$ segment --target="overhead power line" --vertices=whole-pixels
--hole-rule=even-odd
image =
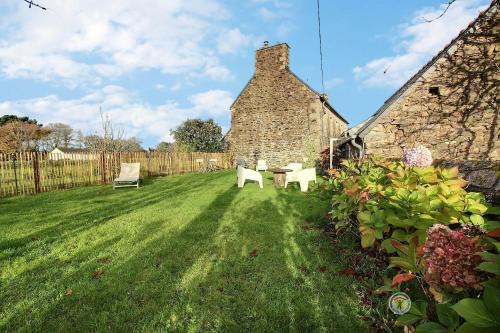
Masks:
[[[321,105],[322,109],[320,113],[320,150],[325,146],[324,125],[324,118],[326,98],[325,92],[324,77],[323,63],[322,42],[321,26],[320,11],[320,2],[321,1],[317,0],[317,9],[318,31],[319,43],[320,63],[321,79],[322,89],[322,93],[320,97]]]
[[[322,91],[323,95],[325,93],[324,80],[323,61],[322,44],[321,24],[320,13],[320,4],[319,0],[317,0],[317,13],[318,27],[319,45],[320,61],[321,79],[322,87]]]

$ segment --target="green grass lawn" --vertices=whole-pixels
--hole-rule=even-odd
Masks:
[[[328,209],[329,198],[318,192],[301,193],[296,186],[286,190],[273,188],[271,175],[267,173],[263,191],[253,182],[238,190],[235,184],[235,170],[214,173],[173,176],[149,180],[138,190],[131,188],[112,190],[110,186],[95,186],[18,198],[0,199],[0,331],[53,332],[129,332],[133,331],[156,332],[299,332],[328,331],[356,333],[366,331],[365,324],[358,317],[358,300],[355,293],[356,281],[350,277],[336,275],[337,270],[345,268],[332,249],[328,237],[313,227],[321,224]]]

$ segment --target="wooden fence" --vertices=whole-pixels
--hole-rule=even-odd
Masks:
[[[141,178],[203,171],[209,169],[226,169],[233,166],[232,154],[226,153],[174,153],[142,152],[108,153],[80,153],[59,155],[50,153],[29,152],[13,154],[0,154],[0,197],[32,194],[85,185],[110,183],[118,176],[121,162],[141,162]]]

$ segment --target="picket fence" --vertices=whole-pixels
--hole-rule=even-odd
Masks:
[[[121,163],[130,163],[139,162],[141,166],[141,178],[187,173],[230,168],[234,165],[231,153],[170,153],[148,152],[86,153],[81,152],[60,155],[52,153],[40,152],[28,152],[12,154],[0,154],[0,197],[32,194],[86,185],[111,183],[119,174]]]

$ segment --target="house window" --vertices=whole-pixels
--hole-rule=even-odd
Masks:
[[[441,96],[439,87],[435,86],[431,86],[433,87],[429,87],[429,93],[432,95],[437,96]]]

